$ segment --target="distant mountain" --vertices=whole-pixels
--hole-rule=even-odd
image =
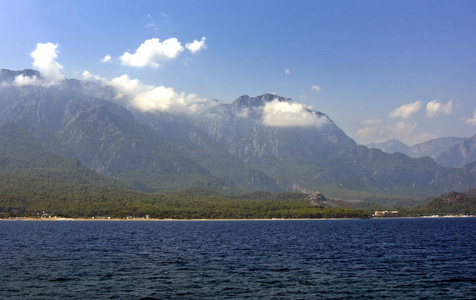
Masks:
[[[372,148],[376,148],[388,153],[395,153],[397,152],[402,153],[414,158],[418,158],[427,156],[435,158],[447,151],[452,147],[457,144],[461,143],[466,138],[452,137],[444,137],[430,140],[422,143],[416,144],[410,147],[403,143],[398,140],[394,139],[381,143],[371,143],[365,146]]]
[[[35,76],[39,79],[42,75],[33,70],[17,71],[1,70],[0,77],[0,125],[10,123],[33,136],[42,148],[64,158],[73,159],[104,176],[117,179],[136,189],[149,192],[181,190],[198,187],[231,194],[256,190],[275,192],[289,190],[311,193],[318,190],[335,199],[392,199],[396,196],[409,197],[425,197],[441,194],[451,190],[462,191],[476,186],[476,169],[469,166],[458,169],[442,167],[429,158],[414,159],[399,153],[390,154],[358,145],[339,128],[326,114],[311,109],[284,97],[272,94],[264,94],[256,97],[242,96],[230,104],[212,103],[205,113],[185,114],[163,112],[144,112],[136,108],[119,105],[116,100],[118,93],[112,86],[72,80],[54,86],[12,84],[17,76]]]
[[[408,156],[416,158],[420,157],[429,156],[435,158],[452,148],[455,145],[460,143],[467,138],[453,137],[441,137],[443,138],[438,138],[414,145],[409,149]]]
[[[447,167],[452,167],[457,168],[461,167],[466,164],[472,163],[472,162],[476,161],[476,134],[473,137],[466,139],[459,143],[455,145],[447,151],[443,153],[436,158],[436,161],[440,164]]]
[[[411,156],[409,155],[410,151],[410,147],[402,142],[396,139],[392,139],[385,142],[377,143],[370,143],[366,145],[369,148],[374,148],[382,150],[384,152],[392,154],[397,152],[405,154]]]
[[[5,69],[0,69],[0,82],[9,83],[13,82],[17,76],[21,75],[27,77],[31,78],[35,77],[37,78],[41,78],[41,76],[40,72],[31,69],[27,69],[20,71],[16,71]]]

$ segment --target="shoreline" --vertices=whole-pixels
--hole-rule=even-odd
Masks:
[[[79,222],[88,221],[111,221],[115,222],[119,221],[134,222],[140,221],[153,222],[165,222],[202,221],[288,221],[333,220],[363,220],[367,218],[282,218],[260,219],[166,219],[144,218],[121,219],[117,218],[70,218],[56,217],[44,218],[22,217],[16,217],[18,218],[0,219],[0,221],[81,221]],[[388,217],[368,218],[369,219],[424,219],[447,218],[467,218],[476,217],[471,215],[451,215],[449,216],[431,216],[409,217]]]
[[[0,221],[111,221],[115,222],[119,221],[134,222],[140,221],[151,222],[165,222],[196,221],[200,222],[201,221],[280,221],[319,220],[357,220],[357,218],[294,218],[286,219],[282,218],[262,219],[172,219],[138,218],[134,219],[102,218],[93,219],[91,218],[57,218],[53,217],[49,218],[41,218],[21,217],[10,219],[0,219]]]

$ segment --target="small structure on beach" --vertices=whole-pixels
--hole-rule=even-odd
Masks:
[[[399,211],[375,211],[374,215],[372,216],[377,217],[395,217],[399,215]]]

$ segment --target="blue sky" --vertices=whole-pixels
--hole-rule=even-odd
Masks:
[[[143,84],[171,88],[176,92],[229,103],[244,94],[254,96],[269,92],[288,97],[325,113],[352,138],[361,144],[397,138],[410,145],[433,138],[447,136],[469,137],[476,133],[476,1],[186,1],[41,1],[1,0],[0,5],[0,68],[19,70],[33,67],[32,53],[40,43],[56,45],[56,62],[62,66],[60,73],[69,78],[82,78],[84,70],[108,80],[127,74],[129,79],[137,79]],[[155,49],[155,57],[146,50]],[[107,54],[111,60],[103,61]]]

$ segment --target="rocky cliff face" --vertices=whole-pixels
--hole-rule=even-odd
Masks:
[[[436,160],[439,163],[444,166],[457,168],[461,167],[466,164],[472,163],[472,162],[476,161],[476,134],[472,137],[464,140],[460,143],[455,145],[451,149],[437,157]]]
[[[319,127],[315,126],[272,126],[264,124],[263,119],[265,106],[273,101],[293,103],[291,99],[269,94],[265,94],[257,97],[241,96],[228,106],[229,116],[226,121],[216,122],[212,124],[207,124],[206,129],[210,137],[227,148],[229,152],[248,163],[257,164],[270,157],[281,159],[315,156],[323,152],[327,152],[335,148],[356,146],[355,142],[351,139],[324,114],[304,108],[309,114],[313,114],[318,118],[326,119],[326,123]]]

